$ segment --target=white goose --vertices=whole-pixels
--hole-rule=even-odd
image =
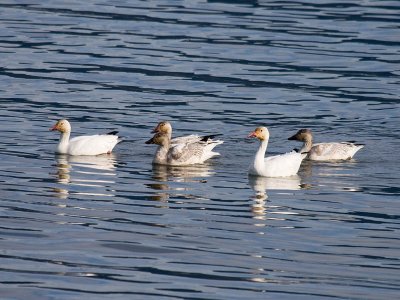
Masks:
[[[256,138],[260,140],[260,145],[258,150],[255,155],[254,160],[251,164],[249,168],[249,174],[254,175],[268,177],[283,177],[295,175],[298,171],[300,167],[302,161],[306,156],[306,154],[303,154],[292,151],[292,152],[274,156],[265,157],[265,153],[268,145],[269,137],[269,130],[265,127],[257,127],[254,131],[250,133],[248,137],[252,137]]]
[[[59,121],[49,130],[53,131],[57,130],[61,133],[59,143],[55,151],[60,154],[77,155],[97,155],[107,153],[111,153],[116,144],[121,141],[116,134],[118,132],[111,132],[107,134],[86,136],[81,136],[70,139],[71,127],[70,123],[64,119]]]
[[[154,157],[153,162],[155,164],[159,164],[176,166],[200,164],[211,158],[220,154],[212,151],[216,146],[224,142],[220,140],[213,140],[211,135],[202,137],[197,135],[193,135],[177,138],[171,140],[172,131],[172,127],[169,122],[160,122],[153,131],[157,133],[145,144],[155,144],[159,145]]]
[[[352,158],[356,153],[358,151],[364,147],[364,145],[359,145],[349,142],[339,142],[321,143],[313,144],[313,138],[311,130],[307,129],[301,129],[294,135],[287,140],[293,140],[302,141],[303,145],[299,152],[308,152],[308,159],[313,160],[321,161],[338,160],[348,160]]]

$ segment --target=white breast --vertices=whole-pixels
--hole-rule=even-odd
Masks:
[[[294,152],[287,153],[280,155],[266,157],[264,160],[259,162],[255,161],[253,165],[249,169],[249,173],[252,175],[256,175],[268,177],[283,177],[295,175],[298,171],[300,167],[302,161],[305,156],[299,153],[292,151]]]

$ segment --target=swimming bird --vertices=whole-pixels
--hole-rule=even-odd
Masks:
[[[60,120],[51,128],[49,130],[53,131],[57,130],[61,133],[59,143],[55,151],[60,154],[77,155],[97,155],[107,153],[111,153],[116,144],[121,141],[117,135],[118,131],[115,131],[105,134],[86,136],[80,136],[70,139],[71,129],[71,124],[65,119]]]
[[[265,127],[258,127],[247,136],[256,138],[260,141],[260,145],[252,163],[251,163],[248,171],[250,175],[254,175],[268,177],[282,177],[291,176],[297,174],[301,164],[302,160],[306,157],[307,153],[298,153],[294,151],[280,155],[265,157],[265,153],[268,145],[269,137],[269,130]]]
[[[194,135],[173,139],[171,141],[172,129],[169,122],[164,122],[168,124],[170,129],[166,130],[156,130],[158,126],[152,131],[157,133],[152,138],[145,143],[148,144],[156,144],[158,147],[153,160],[153,164],[173,165],[174,166],[185,165],[200,164],[211,158],[220,154],[216,152],[212,151],[216,146],[224,142],[221,140],[213,140],[211,136],[203,136]]]
[[[319,161],[340,160],[348,160],[352,158],[356,153],[365,146],[361,144],[355,144],[351,142],[335,142],[321,143],[313,144],[313,136],[311,130],[307,129],[300,129],[296,134],[288,138],[288,140],[295,140],[303,142],[303,145],[299,152],[308,152],[308,159],[313,160]]]

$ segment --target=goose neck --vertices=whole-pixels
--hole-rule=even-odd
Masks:
[[[256,151],[255,160],[257,161],[262,160],[260,161],[264,161],[265,155],[265,153],[267,149],[268,143],[268,139],[266,139],[261,141],[260,140],[260,144],[257,153]]]
[[[167,157],[170,146],[170,145],[169,141],[168,143],[164,143],[160,145],[159,146],[156,151],[155,156],[153,162],[159,164],[165,164],[167,161]]]
[[[59,143],[57,148],[57,152],[62,154],[66,154],[68,150],[69,140],[70,136],[70,132],[62,132],[60,136]]]
[[[312,139],[306,139],[303,144],[302,148],[300,149],[300,153],[307,152],[309,152],[311,150],[312,146],[313,142],[312,144]]]
[[[62,132],[60,136],[60,143],[68,143],[70,136],[70,132]]]

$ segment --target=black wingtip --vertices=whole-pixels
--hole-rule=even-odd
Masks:
[[[112,132],[108,132],[107,135],[118,135],[119,131],[110,131]]]
[[[201,140],[201,141],[206,142],[218,136],[220,136],[223,134],[214,134],[212,135],[207,135],[202,137]]]
[[[355,145],[356,146],[365,146],[365,144],[361,143],[357,143],[357,142],[353,140],[351,141],[347,141],[347,143],[350,143]]]

